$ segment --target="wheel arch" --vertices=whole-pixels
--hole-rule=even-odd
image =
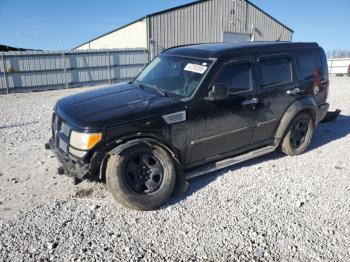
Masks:
[[[181,158],[180,153],[177,149],[168,143],[167,143],[165,138],[161,136],[153,134],[145,134],[141,135],[137,134],[130,134],[117,139],[116,139],[108,145],[109,150],[107,152],[105,156],[101,162],[99,176],[100,181],[105,179],[105,173],[107,165],[108,160],[112,154],[117,154],[126,148],[135,144],[141,143],[145,143],[149,145],[155,145],[167,151],[174,161],[177,172],[182,174],[182,165],[180,161]]]
[[[294,101],[287,109],[283,115],[277,128],[274,135],[274,143],[277,147],[284,136],[287,129],[290,123],[298,113],[304,112],[308,113],[312,118],[314,126],[317,122],[317,111],[318,107],[316,101],[311,97],[304,97],[304,98]]]

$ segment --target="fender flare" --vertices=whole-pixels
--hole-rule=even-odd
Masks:
[[[287,109],[283,115],[283,116],[276,130],[274,137],[275,142],[275,146],[277,146],[284,136],[287,129],[290,123],[298,113],[304,111],[308,112],[311,116],[313,120],[313,124],[316,125],[317,121],[317,117],[318,107],[316,101],[311,97],[304,97],[293,102]]]
[[[99,179],[102,180],[105,178],[105,172],[108,160],[111,155],[114,155],[119,153],[123,150],[133,145],[143,143],[149,145],[161,147],[163,149],[168,152],[172,159],[174,160],[176,171],[177,180],[181,182],[183,182],[185,178],[183,172],[183,168],[179,160],[178,161],[178,157],[172,149],[163,143],[159,141],[156,139],[148,137],[144,137],[142,138],[136,138],[126,141],[123,142],[117,145],[110,151],[109,151],[103,159],[100,166]]]

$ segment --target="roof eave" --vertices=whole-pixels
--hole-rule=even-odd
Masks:
[[[249,0],[245,0],[247,3],[256,8],[264,14],[282,26],[288,30],[292,33],[294,33],[294,30],[284,24],[266,12],[254,4]]]

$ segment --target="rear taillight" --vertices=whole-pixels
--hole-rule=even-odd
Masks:
[[[313,72],[313,77],[314,87],[320,87],[321,81],[321,77],[322,73],[321,72],[321,68],[316,68]]]

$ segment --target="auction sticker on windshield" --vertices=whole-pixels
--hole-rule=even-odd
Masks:
[[[184,69],[186,71],[188,71],[196,73],[202,74],[206,71],[207,67],[205,66],[196,64],[188,63]]]

